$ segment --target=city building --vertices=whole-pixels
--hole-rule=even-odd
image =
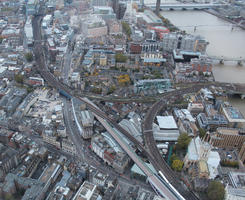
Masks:
[[[86,110],[82,111],[81,110],[80,117],[83,131],[82,133],[82,137],[85,139],[91,138],[91,137],[93,134],[93,126],[94,116],[90,111]]]
[[[17,175],[10,173],[5,177],[4,183],[0,186],[2,191],[1,194],[3,198],[7,196],[7,194],[14,194],[17,192],[17,188],[20,189],[24,189],[25,191],[24,195],[22,196],[22,200],[27,200],[31,199],[42,200],[44,197],[43,187],[43,183],[38,180],[25,177],[21,177]]]
[[[96,135],[92,137],[91,142],[91,149],[106,163],[114,168],[118,173],[122,173],[124,172],[126,167],[127,167],[130,160],[128,156],[120,147],[114,139],[107,133],[103,133],[100,135]]]
[[[162,26],[154,26],[149,28],[151,29],[149,30],[154,30],[157,36],[160,40],[162,40],[165,34],[169,33],[169,31],[166,27]]]
[[[119,20],[123,18],[126,10],[127,9],[127,5],[126,2],[122,2],[118,0],[113,0],[112,5],[112,7],[115,13],[116,13],[117,19],[119,19]]]
[[[85,181],[81,186],[75,195],[73,199],[74,200],[102,200],[102,197],[100,196],[96,185],[87,181]]]
[[[124,119],[118,124],[122,127],[135,137],[139,142],[143,144],[143,140],[140,123],[138,120],[139,119],[134,119],[126,120],[128,119]]]
[[[92,178],[92,182],[97,185],[100,186],[104,187],[107,179],[108,177],[108,175],[102,173],[98,171],[97,171]]]
[[[38,7],[39,3],[38,5],[38,0],[28,0],[26,6],[26,14],[29,15],[33,15],[37,13],[38,9],[39,5]]]
[[[239,128],[243,127],[243,126],[245,123],[245,119],[241,112],[240,112],[238,108],[235,108],[231,106],[224,106],[223,104],[221,111],[224,115],[228,121],[228,126],[232,128]]]
[[[151,10],[145,9],[144,12],[138,12],[136,16],[137,18],[137,23],[141,23],[146,25],[147,26],[152,27],[150,26],[155,26],[162,25],[162,20]]]
[[[134,92],[136,93],[140,93],[141,91],[150,90],[157,90],[158,93],[164,93],[162,92],[167,91],[171,88],[171,84],[170,79],[155,79],[151,80],[140,80],[134,84]]]
[[[166,62],[166,59],[164,58],[163,57],[160,53],[148,53],[150,54],[144,53],[141,57],[142,60],[144,65],[147,66],[160,66],[158,67],[162,66],[162,64]]]
[[[191,59],[190,65],[191,64],[193,72],[197,74],[203,73],[203,75],[207,75],[210,76],[212,72],[212,60],[208,59],[207,57],[201,56],[199,57],[201,58],[197,58]]]
[[[229,183],[231,183],[226,186],[225,190],[226,192],[225,196],[225,200],[243,200],[245,197],[245,193],[244,189],[245,185],[245,173],[243,172],[234,172],[230,171],[228,174]]]
[[[31,17],[29,16],[26,21],[25,28],[24,26],[25,40],[26,44],[28,47],[32,47],[34,42],[33,36],[33,32],[32,25]]]
[[[14,168],[18,166],[20,162],[19,153],[18,151],[12,148],[5,146],[1,143],[0,144],[0,176],[8,174],[9,171]]]
[[[244,142],[239,153],[239,157],[242,162],[244,163],[245,161],[245,142]]]
[[[108,0],[92,0],[91,2],[91,6],[107,6],[108,4]]]
[[[165,34],[163,38],[163,50],[172,52],[174,50],[178,50],[194,52],[200,52],[201,54],[205,54],[208,43],[205,39],[200,36],[196,36],[188,34],[184,35],[183,35],[179,33],[167,33],[169,34]]]
[[[28,84],[34,86],[43,86],[44,84],[44,79],[43,78],[35,77],[29,77],[28,80]]]
[[[71,153],[69,154],[75,155],[76,153],[76,148],[74,144],[68,139],[62,139],[61,145],[61,149],[66,152]]]
[[[106,21],[111,20],[116,20],[116,15],[113,11],[112,7],[102,6],[94,6],[93,9],[93,13],[97,15],[98,16],[99,16],[104,20]]]
[[[57,140],[57,136],[56,136],[54,131],[49,129],[45,129],[42,134],[43,140],[48,143],[54,145],[55,147],[60,148],[60,141]]]
[[[177,141],[177,140],[179,136],[179,130],[175,120],[173,117],[174,116],[157,116],[157,119],[158,125],[154,123],[153,126],[153,135],[155,140],[160,141]]]
[[[109,20],[107,21],[109,32],[109,34],[115,35],[122,34],[122,28],[121,23],[115,20]]]
[[[102,18],[97,15],[91,15],[84,19],[83,18],[82,25],[82,30],[85,35],[89,38],[91,38],[105,36],[108,34],[108,28],[105,22]]]
[[[193,118],[193,117],[191,113],[186,109],[174,109],[173,115],[174,115],[177,120],[178,128],[179,126],[180,133],[186,133],[190,136],[196,136],[198,132],[198,129],[195,122],[197,121]]]
[[[214,146],[224,148],[235,148],[242,149],[242,147],[245,141],[245,132],[243,129],[227,128],[220,127],[218,128],[217,128],[216,132],[212,134],[210,134],[210,143]]]
[[[197,137],[192,139],[188,147],[187,153],[184,159],[184,168],[189,170],[189,173],[197,166],[196,170],[199,177],[200,178],[205,178],[214,179],[219,175],[218,168],[220,161],[221,160],[218,152],[216,151],[212,151],[212,146],[208,143],[204,141],[201,140],[199,136]]]
[[[213,116],[207,116],[203,113],[201,113],[197,115],[197,121],[200,128],[205,129],[211,131],[215,131],[217,128],[222,127],[226,127],[228,126],[228,122],[226,118],[222,115],[221,114],[217,114]]]

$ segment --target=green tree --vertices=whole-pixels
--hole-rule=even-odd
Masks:
[[[5,200],[14,200],[15,199],[12,194],[6,194],[5,196]]]
[[[24,79],[23,75],[19,74],[16,74],[14,77],[15,81],[18,83],[23,84],[24,80]]]
[[[206,133],[205,129],[199,128],[199,134],[200,138],[205,138],[203,137],[207,134]]]
[[[30,87],[27,87],[27,92],[30,93],[34,91],[34,88],[32,86],[28,86]]]
[[[207,194],[209,199],[212,200],[223,200],[225,195],[225,191],[224,187],[222,183],[217,181],[211,181],[208,187],[208,189]]]
[[[128,37],[128,39],[131,35],[132,34],[131,29],[128,23],[126,22],[122,22],[122,25],[123,31]]]
[[[128,58],[127,57],[127,56],[121,53],[117,53],[115,56],[116,63],[117,62],[127,63],[126,62]]]
[[[109,89],[107,93],[107,95],[111,94],[116,90],[116,86],[114,85],[112,85]]]
[[[183,161],[182,161],[178,159],[175,160],[174,159],[171,166],[173,170],[174,169],[176,171],[180,172],[182,170],[184,162],[183,164]]]
[[[191,140],[191,139],[188,135],[187,133],[182,133],[184,134],[180,134],[180,136],[178,138],[177,145],[177,149],[181,149],[186,150]]]
[[[33,54],[30,52],[25,54],[25,59],[26,57],[27,62],[32,62],[33,60]]]
[[[170,160],[171,166],[173,162],[175,160],[179,160],[179,158],[176,154],[172,154]]]

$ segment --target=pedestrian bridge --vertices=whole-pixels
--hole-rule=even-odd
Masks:
[[[237,57],[230,58],[232,57],[217,56],[207,56],[214,61],[219,61],[220,64],[224,64],[224,62],[237,62],[238,65],[242,66],[243,64],[244,62],[245,64],[245,58],[239,57],[235,58]]]
[[[181,9],[185,10],[196,9],[206,9],[218,7],[223,7],[228,5],[226,4],[221,4],[205,3],[190,3],[182,4],[184,3],[168,4],[163,3],[160,5],[160,9],[165,10],[176,10]],[[156,4],[152,3],[145,3],[144,5],[154,10],[156,9]]]

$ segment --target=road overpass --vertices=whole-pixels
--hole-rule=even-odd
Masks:
[[[226,4],[222,4],[204,3],[175,3],[171,4],[161,3],[160,8],[162,10],[191,10],[195,9],[199,10],[212,8],[228,6]],[[152,9],[152,10],[156,10],[156,4],[152,3],[146,3],[145,6]]]
[[[143,163],[139,157],[131,150],[115,132],[112,128],[112,126],[122,133],[131,140],[144,155],[146,155],[149,160],[155,169],[160,171],[161,170],[164,175],[164,171],[152,155],[147,152],[142,144],[137,141],[133,136],[120,126],[114,120],[109,117],[97,107],[86,98],[78,96],[75,96],[85,103],[88,107],[96,116],[99,120],[124,150],[130,156],[132,160],[136,162],[136,163],[146,175],[150,184],[156,192],[167,199],[174,200],[184,200],[184,198],[175,190],[171,184],[158,178],[156,174],[155,174],[145,165]],[[37,63],[36,68],[37,70],[49,85],[59,90],[63,90],[69,95],[74,97],[74,95],[70,88],[66,85],[62,83],[57,79],[53,75],[49,70],[46,64],[45,59],[43,48],[40,42],[39,42],[35,42],[34,49],[35,58]],[[34,39],[38,40],[40,41],[41,37],[40,22],[41,21],[40,16],[36,16],[33,20],[34,34]]]

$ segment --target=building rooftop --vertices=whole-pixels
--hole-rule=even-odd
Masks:
[[[207,162],[203,160],[200,160],[198,164],[199,168],[199,172],[202,173],[208,173],[209,172]]]
[[[134,164],[132,168],[131,167],[131,172],[139,174],[143,176],[146,176],[143,171],[139,168],[137,164]],[[147,163],[144,164],[154,172],[152,173],[157,173],[153,166],[151,164]]]
[[[240,122],[245,123],[245,119],[244,117],[238,109],[233,107],[224,107],[223,110],[226,117],[229,122]]]
[[[98,194],[96,185],[87,181],[85,181],[81,186],[76,194],[73,199],[74,200],[98,200],[102,199],[100,195]]]
[[[178,129],[178,127],[173,116],[157,116],[157,121],[159,125],[160,129]]]

